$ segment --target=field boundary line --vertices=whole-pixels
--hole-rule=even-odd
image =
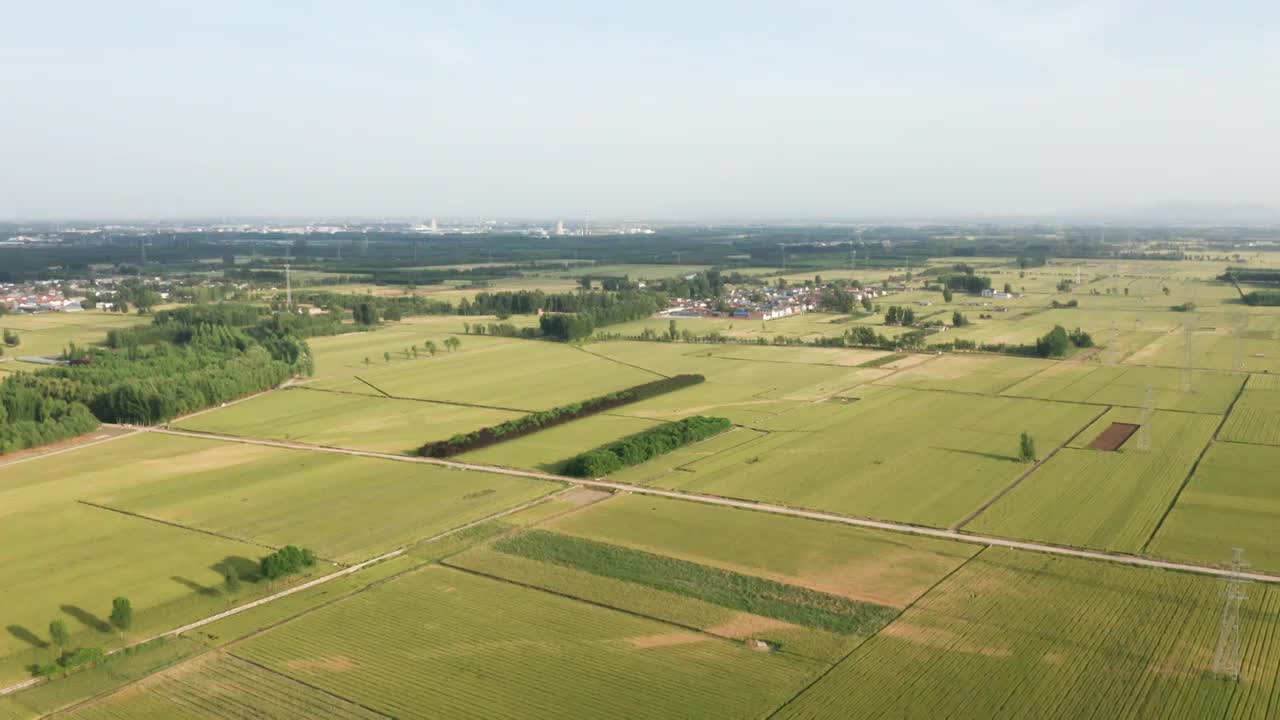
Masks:
[[[549,500],[571,488],[563,488],[518,505],[442,532],[409,545],[395,549],[384,554],[259,599],[150,637],[132,642],[107,654],[113,655],[126,649],[162,638],[174,637],[307,589],[321,585],[393,558],[406,554],[412,547],[441,539],[488,521],[512,514]],[[0,697],[46,682],[46,678],[31,678],[7,687],[0,688]],[[297,619],[305,612],[288,619]],[[405,571],[417,570],[420,566]]]
[[[615,363],[655,375],[662,378],[671,378],[669,376],[652,369],[630,363],[587,350],[584,343],[580,345],[574,344],[575,348],[585,353],[604,360]]]
[[[1212,446],[1216,443],[1222,430],[1225,426],[1238,401],[1242,396],[1248,384],[1247,378],[1242,383],[1235,396],[1225,412],[1213,434],[1199,453],[1152,532],[1142,546],[1140,552],[1145,553],[1161,529],[1186,488],[1190,483],[1204,457]]]
[[[145,428],[134,428],[101,422],[101,427],[126,429],[128,431],[105,438],[91,440],[83,443],[79,443],[47,452],[34,454],[5,461],[0,461],[0,470],[12,466],[31,461],[55,456],[105,443],[122,438],[132,436],[141,432],[145,432]]]
[[[150,516],[77,498],[76,503],[93,508],[110,512],[163,525],[177,529],[203,534],[223,539],[247,544],[274,551],[280,548],[251,540],[245,539],[223,534],[213,531],[184,525],[174,522]],[[316,559],[331,563],[346,567],[341,563],[323,558]]]
[[[852,648],[843,656],[834,662],[815,678],[804,686],[766,716],[766,720],[770,720],[864,647],[882,631],[896,622],[906,613],[931,592],[953,576],[985,551],[990,546],[984,546],[950,571],[945,574],[903,607],[893,619]]]
[[[927,392],[984,397],[995,399],[1009,399],[1080,405],[1092,407],[1122,408],[1133,409],[1144,409],[1143,406],[1117,403],[1105,403],[1063,399],[1046,398],[1023,395],[1005,395],[963,390],[922,387],[882,382],[889,378],[887,377],[864,384]],[[1219,412],[1154,407],[1154,411],[1199,415],[1220,416]]]
[[[387,454],[284,442],[252,440],[238,437],[152,427],[151,432],[180,435],[225,441],[265,445],[290,449],[340,453],[398,461],[433,464],[454,469],[493,473],[611,490],[791,516],[892,532],[924,536],[975,544],[981,544],[1137,566],[1221,577],[1234,577],[1231,571],[1208,565],[1160,560],[1134,555],[1092,550],[1068,546],[1019,540],[905,523],[850,516],[771,503],[720,496],[685,492],[599,479],[576,478],[524,470],[402,455]],[[1280,576],[1253,572],[1242,576],[1259,582],[1280,584]]]
[[[353,374],[352,377],[384,396],[388,398],[393,398],[393,396],[364,379],[358,375]]]
[[[646,620],[704,636],[711,640],[728,643],[734,645],[745,646],[745,640],[717,634],[705,629],[627,609],[599,601],[588,599],[562,591],[536,585],[453,564],[442,560],[437,564],[450,570],[522,588],[528,590],[547,594],[571,601],[584,604]],[[777,654],[790,656],[825,665],[828,661],[779,649]],[[755,615],[756,614],[725,607],[729,611]],[[801,628],[807,627],[796,623],[788,623]],[[723,607],[707,601],[702,601],[717,607]]]
[[[245,657],[219,649],[212,651],[221,654],[226,655],[240,661],[258,668],[272,675],[303,686],[316,691],[345,703],[356,706],[388,720],[393,720],[394,716],[389,715],[350,698],[345,697],[334,692],[312,684],[303,680],[286,674]]]
[[[162,424],[167,426],[171,424],[185,421],[191,418],[248,401],[281,390],[289,388],[298,380],[297,376],[291,376],[279,385],[212,406],[204,408],[182,416],[172,419]],[[119,427],[131,427],[126,424]]]
[[[1033,473],[1051,460],[1060,451],[1068,446],[1085,431],[1091,427],[1111,410],[1110,406],[1106,407],[1085,424],[1074,434],[1052,450],[1049,454],[1022,473],[1009,485],[1001,490],[994,496],[951,528],[958,530],[971,522],[1010,492]]]
[[[456,401],[391,395],[384,393],[382,397],[346,390],[342,390],[301,385],[296,385],[297,389],[320,392],[348,395],[355,397],[378,400],[383,399],[391,399],[403,401],[453,406],[528,414],[536,411],[508,407],[467,403]]]

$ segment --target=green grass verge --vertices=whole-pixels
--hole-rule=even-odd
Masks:
[[[501,552],[584,571],[600,576],[621,580],[800,625],[845,634],[867,634],[888,623],[898,613],[895,609],[650,553],[536,529],[503,538],[492,545]]]

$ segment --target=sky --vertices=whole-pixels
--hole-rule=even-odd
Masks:
[[[1280,6],[1275,0],[1202,1],[846,2],[730,0],[561,1],[120,0],[108,2],[0,0],[0,218],[29,219],[226,216],[623,218],[642,219],[922,217],[1028,215],[1183,204],[1280,206],[1280,43],[1274,42]]]

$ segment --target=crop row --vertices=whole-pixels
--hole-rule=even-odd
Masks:
[[[1222,717],[1230,707],[1237,718],[1267,718],[1266,699],[1276,682],[1275,643],[1277,620],[1275,603],[1260,592],[1241,622],[1247,639],[1245,670],[1237,684],[1212,675],[1222,601],[1221,582],[1160,571],[1107,566],[1075,559],[1049,558],[990,548],[872,639],[780,714],[783,718],[837,718],[855,713],[862,718],[934,717],[1151,718]]]
[[[278,676],[231,656],[215,653],[144,681],[132,691],[121,692],[73,715],[80,720],[157,719],[184,717],[235,720],[265,717],[290,718],[334,718],[338,720],[369,720],[380,715]]]
[[[418,454],[425,457],[445,458],[511,440],[545,429],[632,403],[703,383],[705,379],[702,375],[686,374],[662,379],[604,395],[511,419],[500,424],[457,435],[447,440],[427,443],[419,448]]]
[[[897,615],[896,609],[638,550],[536,529],[499,539],[493,546],[497,551],[584,571],[596,575],[624,581],[799,625],[845,634],[871,634]]]
[[[236,654],[396,717],[472,717],[505,718],[626,717],[649,718],[754,715],[775,706],[817,672],[818,665],[710,639],[692,643],[661,643],[670,626],[436,566],[313,613],[235,648]]]

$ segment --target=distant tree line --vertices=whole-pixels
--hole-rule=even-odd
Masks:
[[[221,304],[157,313],[150,326],[136,331],[122,330],[108,334],[108,349],[69,347],[62,357],[69,365],[10,375],[0,382],[0,451],[6,452],[51,442],[91,431],[99,421],[135,424],[152,424],[278,385],[293,375],[310,375],[315,364],[309,348],[299,334],[309,331],[311,321],[298,317],[267,316],[256,309]]]

